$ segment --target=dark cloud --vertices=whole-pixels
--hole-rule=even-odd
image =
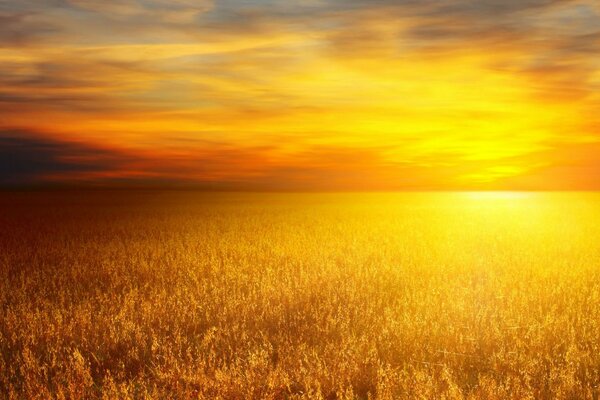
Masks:
[[[333,2],[335,9],[371,9],[374,7],[385,7],[389,10],[393,9],[401,10],[410,15],[432,16],[469,15],[473,16],[495,18],[530,10],[534,10],[574,2],[574,0],[338,0]]]
[[[228,144],[212,141],[202,141],[202,146],[187,152],[178,146],[159,158],[150,158],[80,143],[51,139],[35,132],[20,130],[1,130],[0,135],[0,186],[22,186],[52,183],[83,184],[95,183],[107,185],[177,185],[212,188],[303,190],[319,189],[324,190],[353,188],[356,182],[365,182],[365,189],[388,189],[390,180],[395,181],[395,187],[403,189],[427,188],[434,187],[435,177],[426,169],[403,163],[388,163],[382,157],[383,148],[363,148],[319,146],[304,150],[284,161],[276,161],[269,158],[275,148],[271,146],[241,148]]]
[[[394,147],[373,147],[313,146],[291,155],[284,160],[273,159],[270,155],[277,149],[273,146],[239,147],[216,141],[192,141],[183,137],[180,145],[194,145],[194,150],[176,145],[160,157],[151,157],[80,143],[50,139],[36,132],[4,129],[0,133],[0,187],[27,186],[52,183],[115,186],[167,187],[171,186],[226,190],[346,190],[350,189],[373,190],[423,190],[486,187],[457,182],[456,176],[475,174],[496,164],[473,160],[454,160],[441,167],[437,155],[433,154],[417,162],[390,161],[385,156],[386,152],[393,151]],[[551,148],[532,157],[547,161],[523,174],[490,182],[490,188],[542,190],[547,189],[600,189],[600,165],[597,157],[598,147],[596,143],[589,145],[570,145],[565,149]],[[523,156],[519,156],[504,162],[519,161]]]
[[[68,59],[55,58],[43,59],[32,61],[8,61],[0,64],[0,106],[7,112],[13,107],[18,107],[22,110],[57,110],[82,113],[147,111],[153,108],[153,104],[145,98],[146,87],[131,88],[136,85],[126,83],[139,81],[152,72],[154,78],[159,79],[161,71],[151,67],[143,62],[130,62],[95,59],[90,55],[90,51],[76,51]]]
[[[27,46],[34,45],[45,42],[48,36],[56,34],[60,32],[60,28],[55,24],[45,21],[36,21],[36,13],[30,11],[25,9],[21,12],[3,12],[0,7],[0,46],[5,46],[9,47],[18,46]]]
[[[127,159],[121,154],[105,149],[98,148],[80,143],[61,141],[44,137],[38,133],[21,130],[0,130],[0,185],[21,185],[36,184],[44,182],[56,175],[60,175],[68,180],[69,176],[75,176],[82,173],[98,173],[115,170],[121,167]]]

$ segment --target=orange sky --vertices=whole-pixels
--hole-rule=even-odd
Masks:
[[[276,190],[501,190],[600,189],[600,7],[595,0],[314,0],[299,1],[253,0],[17,0],[0,2],[0,184],[21,185],[53,183],[183,185],[214,188]]]

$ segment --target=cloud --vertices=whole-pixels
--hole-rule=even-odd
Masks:
[[[52,35],[60,31],[59,27],[49,22],[36,21],[36,14],[32,11],[25,9],[13,12],[5,11],[0,7],[0,45],[4,47],[23,46],[29,46],[44,42],[47,35]]]
[[[469,159],[432,153],[405,160],[389,158],[389,154],[399,151],[397,146],[378,147],[315,145],[286,154],[280,145],[262,146],[236,146],[225,142],[190,139],[186,137],[171,140],[171,146],[159,153],[155,151],[116,149],[81,142],[58,140],[37,132],[5,129],[0,132],[0,186],[26,186],[52,184],[100,185],[171,186],[230,190],[409,190],[505,188],[542,190],[547,189],[600,189],[598,149],[598,142],[550,146],[533,154],[505,157],[500,164],[492,160]]]
[[[539,151],[573,144],[577,137],[597,135],[599,96],[600,9],[590,0],[348,0],[295,2],[280,0],[26,0],[14,1],[0,0],[0,119],[2,126],[19,127],[2,131],[2,155],[14,154],[10,165],[3,161],[3,182],[49,180],[53,179],[169,181],[250,187],[347,188],[358,182],[371,188],[430,188],[505,180],[566,162],[551,151],[538,160]],[[594,165],[594,156],[586,156],[586,165]],[[178,138],[189,140],[183,147]]]
[[[95,174],[114,170],[122,167],[126,159],[123,154],[81,143],[61,141],[46,137],[34,132],[19,130],[0,130],[0,185],[23,185],[40,183],[53,180],[57,176],[66,181],[82,174]]]
[[[585,143],[567,143],[560,146],[554,146],[536,156],[540,160],[544,160],[538,166],[524,173],[502,179],[495,184],[502,188],[512,190],[577,190],[581,191],[600,190],[600,153],[600,135],[596,140]]]
[[[88,184],[117,185],[124,183],[142,185],[167,184],[167,183],[199,186],[221,184],[226,185],[232,181],[237,182],[242,179],[261,174],[266,165],[265,152],[269,150],[260,148],[242,149],[217,142],[209,142],[195,143],[196,149],[193,153],[181,146],[177,146],[160,154],[148,153],[141,150],[112,149],[105,146],[77,141],[60,140],[39,132],[14,129],[1,129],[0,134],[0,185],[21,186],[57,183],[64,184]]]
[[[107,1],[90,0],[67,0],[68,5],[74,9],[92,12],[107,18],[115,20],[131,20],[140,22],[144,19],[149,22],[173,24],[185,24],[194,22],[198,16],[211,10],[214,7],[212,1],[206,0],[114,0]]]
[[[409,164],[395,164],[386,162],[383,157],[383,149],[370,149],[346,147],[315,146],[281,158],[278,147],[241,147],[214,141],[183,140],[160,154],[118,150],[83,143],[57,140],[36,132],[4,129],[0,133],[0,185],[32,185],[52,183],[117,185],[124,182],[140,185],[170,184],[198,187],[245,188],[249,189],[326,190],[355,188],[356,182],[364,182],[366,189],[384,189],[393,178],[399,188],[419,188],[433,186],[431,181],[423,179],[428,175]]]

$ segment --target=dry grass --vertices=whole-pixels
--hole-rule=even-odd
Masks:
[[[240,398],[302,399],[597,399],[600,391],[600,194],[540,194],[527,197],[480,199],[458,194],[434,195],[304,195],[68,192],[64,193],[3,193],[0,197],[0,399]]]

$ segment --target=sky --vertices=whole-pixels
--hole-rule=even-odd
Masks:
[[[57,185],[169,186],[237,190],[600,190],[600,2],[591,0],[0,0],[0,186]]]

